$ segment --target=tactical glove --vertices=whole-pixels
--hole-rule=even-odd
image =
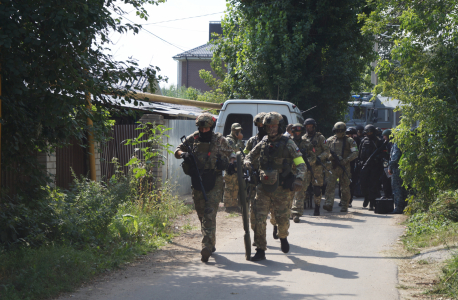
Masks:
[[[222,159],[220,154],[218,154],[217,157],[216,164],[215,162],[216,169],[220,170],[224,170],[226,164],[225,163]]]
[[[321,165],[322,163],[321,159],[318,157],[316,157],[316,161],[315,164],[317,165]]]
[[[292,185],[293,191],[297,192],[301,190],[303,186],[302,181],[301,179],[297,178],[296,179],[293,183],[293,187]]]
[[[227,169],[227,173],[228,175],[232,175],[236,173],[236,169],[235,171],[236,166],[235,163],[230,163]]]
[[[251,172],[252,171],[252,167],[251,163],[247,162],[244,162],[244,165],[245,169],[249,170]]]

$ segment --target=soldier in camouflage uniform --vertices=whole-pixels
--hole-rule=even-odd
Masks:
[[[298,123],[293,125],[292,130],[293,136],[293,140],[298,148],[299,148],[302,154],[303,159],[308,161],[310,165],[314,164],[316,160],[316,156],[312,149],[312,145],[303,135],[305,128],[302,124]],[[302,216],[304,208],[304,201],[308,187],[310,183],[311,178],[311,174],[310,170],[307,170],[304,183],[302,189],[294,194],[294,199],[291,211],[294,223],[299,223],[300,219],[298,219]],[[294,166],[293,168],[293,172],[296,173]]]
[[[350,198],[350,180],[351,172],[349,163],[358,157],[358,148],[355,141],[351,138],[345,135],[346,127],[345,123],[341,122],[337,122],[333,128],[334,136],[328,138],[327,143],[331,153],[335,153],[337,157],[335,158],[331,155],[328,156],[332,163],[332,174],[329,174],[329,180],[327,184],[325,195],[325,203],[322,207],[329,212],[333,209],[336,182],[339,178],[341,193],[341,203],[342,205],[341,212],[347,212]],[[337,164],[336,158],[340,163],[344,167],[345,171]]]
[[[236,170],[229,169],[224,176],[225,186],[223,200],[227,212],[236,211],[238,210],[238,193],[239,189]],[[235,153],[240,152],[240,149],[244,149],[244,144],[242,140],[243,136],[241,133],[242,128],[239,123],[234,123],[231,127],[231,134],[226,137],[227,142],[231,147]]]
[[[314,178],[309,177],[312,183],[314,196],[315,207],[313,216],[320,216],[320,209],[322,193],[322,188],[324,184],[324,165],[329,155],[329,148],[327,144],[326,139],[320,132],[316,132],[317,124],[315,120],[311,118],[305,120],[304,124],[306,132],[303,138],[308,141],[312,146],[312,150],[316,156],[316,162],[312,166],[313,170]],[[310,183],[308,180],[305,184],[308,186]],[[328,173],[327,176],[332,175]]]
[[[266,134],[263,123],[263,119],[266,113],[262,112],[255,116],[253,121],[254,125],[258,128],[258,133],[247,141],[246,146],[243,152],[245,155],[249,153],[262,139]],[[256,187],[252,186],[250,192],[247,196],[247,201],[251,204],[254,200],[256,193]],[[258,171],[259,167],[259,160],[253,162],[252,166],[254,170]],[[254,212],[251,207],[250,218],[252,220],[254,220]],[[252,230],[254,231],[254,222],[252,222],[251,225]],[[273,224],[274,226],[277,224]]]
[[[246,157],[244,163],[246,168],[251,168],[252,163],[259,160],[260,164],[260,176],[261,184],[258,185],[255,199],[252,205],[255,213],[255,219],[251,222],[255,222],[254,239],[256,246],[256,253],[252,258],[253,262],[265,259],[265,250],[267,249],[266,234],[266,219],[270,209],[273,208],[278,226],[278,233],[281,243],[281,250],[285,253],[289,253],[289,244],[287,240],[289,225],[289,215],[290,211],[289,206],[294,193],[302,188],[302,182],[304,178],[306,169],[300,150],[290,138],[282,136],[286,129],[286,125],[281,115],[276,112],[270,112],[263,118],[263,123],[266,128],[267,134],[250,152]],[[297,171],[296,177],[292,174],[291,170],[293,163],[296,165]]]
[[[402,153],[398,147],[397,143],[394,143],[391,148],[390,154],[390,158],[388,170],[389,174],[392,175],[391,179],[391,183],[394,197],[395,207],[393,214],[402,214],[405,207],[406,202],[405,200],[407,196],[407,192],[404,186],[403,187],[403,182],[400,176],[399,163]]]
[[[197,131],[187,137],[185,142],[179,145],[176,149],[174,154],[177,159],[184,158],[182,166],[185,173],[191,176],[192,184],[192,196],[199,219],[201,223],[201,229],[203,237],[202,242],[201,260],[206,263],[215,249],[216,216],[219,204],[222,198],[223,188],[223,184],[222,171],[230,166],[229,162],[230,158],[234,158],[235,154],[223,136],[219,133],[214,133],[213,130],[215,126],[216,120],[210,113],[202,113],[196,120]],[[197,166],[201,175],[204,186],[209,203],[206,203],[199,183],[196,169],[193,161],[192,154],[197,161]],[[191,147],[193,153],[189,153],[185,143]],[[209,212],[205,208],[210,208],[213,210]]]

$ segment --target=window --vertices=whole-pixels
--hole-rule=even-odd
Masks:
[[[366,108],[358,106],[350,106],[349,109],[349,119],[352,120],[360,120],[365,121],[366,119]]]
[[[253,116],[250,114],[229,114],[226,119],[223,134],[225,136],[229,135],[231,132],[231,128],[232,124],[237,123],[239,123],[242,127],[243,140],[248,140],[249,138],[253,136]]]
[[[290,124],[288,122],[288,118],[284,115],[282,115],[284,121],[286,125]]]

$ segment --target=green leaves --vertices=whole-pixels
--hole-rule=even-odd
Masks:
[[[379,41],[382,46],[381,59],[376,70],[382,82],[374,89],[400,100],[402,115],[401,124],[395,132],[395,139],[404,153],[401,164],[403,178],[407,185],[413,187],[417,194],[415,200],[418,209],[427,209],[439,193],[449,189],[454,190],[458,188],[458,179],[456,175],[456,164],[458,156],[455,150],[457,146],[456,116],[458,115],[458,58],[457,54],[458,42],[457,21],[456,16],[458,12],[456,1],[411,1],[407,3],[396,1],[377,2],[374,13],[367,18],[363,29],[367,35],[380,35]],[[411,129],[418,124],[417,130]]]
[[[313,1],[299,2],[290,0],[273,2],[257,1],[244,2],[231,0],[226,17],[222,22],[224,34],[222,38],[214,40],[215,48],[212,67],[223,81],[219,86],[222,94],[235,99],[279,99],[293,102],[303,110],[316,105],[319,106],[304,117],[314,117],[320,125],[320,131],[330,130],[335,122],[346,109],[346,103],[349,99],[351,90],[362,83],[361,75],[373,57],[371,39],[362,39],[361,26],[355,13],[370,13],[364,1],[355,0],[345,1]],[[205,82],[212,82],[209,77]]]

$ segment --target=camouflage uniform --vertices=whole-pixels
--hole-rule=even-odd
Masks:
[[[256,145],[246,157],[244,162],[246,166],[259,160],[260,164],[260,172],[261,184],[257,185],[256,196],[252,208],[254,209],[255,219],[251,222],[255,222],[254,237],[254,241],[258,250],[262,250],[262,254],[267,249],[266,234],[266,219],[271,207],[275,213],[276,221],[278,224],[278,235],[282,242],[282,251],[285,252],[289,251],[289,244],[287,250],[283,250],[283,241],[287,241],[289,225],[289,208],[294,192],[279,185],[275,188],[281,179],[281,174],[286,166],[291,168],[293,163],[296,164],[297,172],[295,184],[296,182],[304,179],[306,169],[302,158],[302,154],[299,149],[291,139],[282,136],[281,131],[273,137],[265,136],[261,142]],[[264,118],[264,125],[269,124],[274,117],[276,121],[283,118],[277,113],[268,113]]]
[[[249,153],[261,140],[262,139],[259,134],[257,134],[249,139],[246,144],[246,146],[244,150],[245,155]],[[252,184],[250,188],[251,189],[249,194],[247,196],[247,201],[250,205],[254,201],[256,194],[256,187]],[[254,171],[259,169],[259,160],[252,162],[253,167]],[[253,209],[251,207],[250,212],[250,219],[253,220],[255,218]],[[254,222],[251,222],[251,227],[254,232],[255,225],[254,227]],[[277,224],[273,224],[271,225],[275,225]],[[272,222],[272,217],[271,220]]]
[[[310,184],[310,181],[316,182],[312,179],[312,175],[308,169],[306,175],[305,173],[305,178],[304,182],[302,186],[302,190],[299,191],[294,194],[294,199],[293,204],[291,209],[291,213],[296,215],[301,216],[304,211],[304,200],[306,196],[307,190]],[[303,158],[307,160],[312,168],[316,160],[316,156],[313,150],[312,145],[303,135],[301,141],[298,146],[301,151]],[[323,179],[322,174],[321,177]]]
[[[402,214],[406,204],[405,200],[407,196],[407,192],[404,186],[403,187],[403,182],[400,176],[399,163],[402,153],[396,143],[394,143],[391,148],[390,154],[389,169],[392,172],[391,183],[394,196],[395,208],[396,209],[392,212]]]
[[[231,174],[226,173],[224,177],[224,181],[225,183],[223,201],[225,207],[238,207],[238,195],[239,187],[237,177],[237,173],[229,175]],[[243,149],[244,145],[243,141],[238,139],[236,135],[238,130],[243,130],[239,123],[234,123],[231,127],[231,134],[226,137],[227,142],[231,147],[235,153],[240,152],[240,148]]]
[[[209,201],[208,206],[214,210],[210,213],[206,213],[205,209],[207,206],[200,187],[192,186],[192,196],[196,211],[201,223],[201,229],[203,237],[202,242],[202,249],[211,249],[215,247],[216,217],[219,204],[222,200],[223,186],[222,170],[217,169],[217,161],[218,157],[227,164],[230,157],[236,157],[232,149],[229,145],[224,137],[219,133],[215,133],[211,132],[211,142],[199,142],[199,130],[186,137],[186,143],[191,146],[201,174],[208,174],[215,179],[215,184],[213,188],[206,190],[207,197]],[[211,127],[216,122],[209,113],[205,113],[196,118],[196,125],[206,124],[200,127]],[[188,152],[183,142],[175,149],[175,157],[180,158],[178,151]],[[191,165],[188,170],[194,171],[195,166]]]
[[[326,143],[328,144],[330,151],[334,152],[341,157],[340,163],[344,166],[346,173],[336,163],[331,155],[328,156],[332,163],[332,174],[328,174],[329,176],[325,194],[325,204],[323,208],[331,212],[334,203],[335,189],[337,179],[339,179],[341,192],[341,201],[342,207],[341,211],[347,211],[348,206],[351,195],[350,192],[350,180],[349,175],[351,177],[350,162],[358,157],[358,148],[355,141],[351,138],[346,136],[345,133],[346,126],[342,121],[335,124],[333,131],[342,130],[343,128],[343,132],[339,132],[335,135],[329,138]],[[345,143],[345,147],[343,147]]]
[[[292,205],[291,214],[298,216],[302,216],[304,208],[304,200],[306,196],[306,192],[310,183],[311,177],[311,173],[308,167],[302,189],[299,191],[295,192],[294,199]],[[314,164],[316,160],[316,155],[312,150],[313,148],[311,143],[303,136],[299,139],[296,138],[294,130],[293,133],[294,137],[293,140],[302,153],[302,157],[308,161],[310,165]],[[293,128],[303,127],[303,124],[294,124]],[[293,172],[296,173],[295,169],[293,166]],[[299,219],[295,220],[295,222],[299,222]]]

